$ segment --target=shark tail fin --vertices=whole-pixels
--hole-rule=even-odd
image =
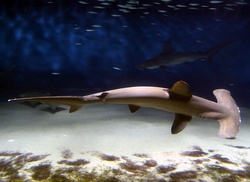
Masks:
[[[69,112],[71,113],[76,111],[80,109],[84,104],[82,100],[82,97],[78,96],[44,96],[42,97],[31,97],[21,98],[9,99],[8,102],[17,101],[34,101],[49,104],[51,104],[66,105],[70,107]]]
[[[213,47],[207,51],[208,58],[207,58],[209,62],[212,62],[212,57],[216,54],[222,49],[234,41],[232,40],[227,40],[229,41],[225,41]]]
[[[228,90],[222,89],[217,89],[213,91],[213,93],[217,100],[218,104],[220,104],[228,108],[228,110],[226,113],[225,117],[224,117],[221,119],[219,119],[220,128],[219,132],[219,136],[225,138],[229,139],[233,139],[236,138],[236,134],[238,133],[240,126],[241,120],[240,115],[240,111],[234,100],[231,96],[230,92]]]

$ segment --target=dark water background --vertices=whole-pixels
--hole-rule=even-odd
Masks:
[[[169,87],[177,80],[185,80],[190,86],[194,94],[213,99],[212,90],[219,88],[229,89],[239,106],[250,107],[250,50],[250,7],[247,1],[240,0],[218,1],[189,1],[185,0],[165,1],[158,0],[152,1],[133,0],[127,1],[111,0],[101,1],[87,0],[81,1],[73,0],[69,1],[49,0],[6,0],[0,2],[0,96],[2,101],[6,101],[10,97],[15,97],[24,92],[49,92],[54,95],[82,95],[93,92],[127,86],[142,85],[149,85]],[[161,52],[165,42],[171,39],[175,51],[205,51],[217,44],[227,40],[234,40],[232,44],[226,47],[213,57],[213,62],[199,61],[169,67],[167,72],[160,69],[148,70],[140,70],[135,67]]]

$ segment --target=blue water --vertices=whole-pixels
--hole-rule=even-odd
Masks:
[[[86,93],[126,86],[141,85],[149,85],[169,87],[177,80],[185,80],[190,86],[194,94],[203,96],[207,98],[213,98],[212,91],[217,88],[229,89],[239,106],[250,107],[248,94],[250,90],[249,70],[250,44],[250,20],[249,5],[247,1],[240,0],[220,1],[162,1],[158,0],[152,1],[124,1],[120,0],[96,1],[89,0],[81,1],[70,1],[66,3],[62,1],[6,0],[0,2],[0,72],[0,90],[1,100],[5,101],[10,97],[16,97],[23,92],[34,91],[49,92],[55,95],[63,94],[82,95]],[[185,51],[205,51],[217,44],[227,40],[234,40],[233,43],[224,48],[214,56],[212,62],[200,61],[169,67],[167,72],[160,69],[148,70],[140,70],[135,67],[161,52],[165,43],[170,38],[172,42],[173,48],[176,52]]]

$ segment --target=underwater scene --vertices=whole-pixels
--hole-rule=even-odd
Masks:
[[[55,182],[132,182],[136,181],[151,182],[229,182],[250,181],[250,38],[250,2],[245,0],[69,0],[1,0],[0,6],[0,182],[30,182],[34,181]]]

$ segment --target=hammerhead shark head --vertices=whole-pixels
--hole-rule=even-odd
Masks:
[[[137,68],[142,69],[147,69],[164,68],[175,65],[194,61],[199,60],[206,59],[210,61],[211,62],[213,56],[217,53],[223,48],[232,42],[233,41],[226,41],[213,47],[207,51],[205,52],[174,52],[171,44],[171,40],[167,41],[162,52],[161,53],[142,64],[138,66],[137,67]]]
[[[218,103],[196,96],[192,95],[189,87],[187,83],[183,81],[177,81],[170,89],[166,88],[143,86],[129,87],[106,91],[84,96],[53,96],[33,97],[9,99],[8,101],[36,101],[48,103],[52,103],[66,105],[70,106],[69,113],[76,111],[86,104],[128,104],[129,108],[132,113],[136,112],[140,107],[149,107],[171,112],[175,113],[175,118],[171,129],[171,133],[174,134],[178,133],[186,127],[187,123],[191,121],[192,117],[213,120],[218,120],[220,125],[219,136],[228,139],[234,139],[239,130],[240,122],[241,122],[240,117],[239,110],[234,100],[231,96],[229,91],[223,89],[219,89],[212,91],[217,99]]]

